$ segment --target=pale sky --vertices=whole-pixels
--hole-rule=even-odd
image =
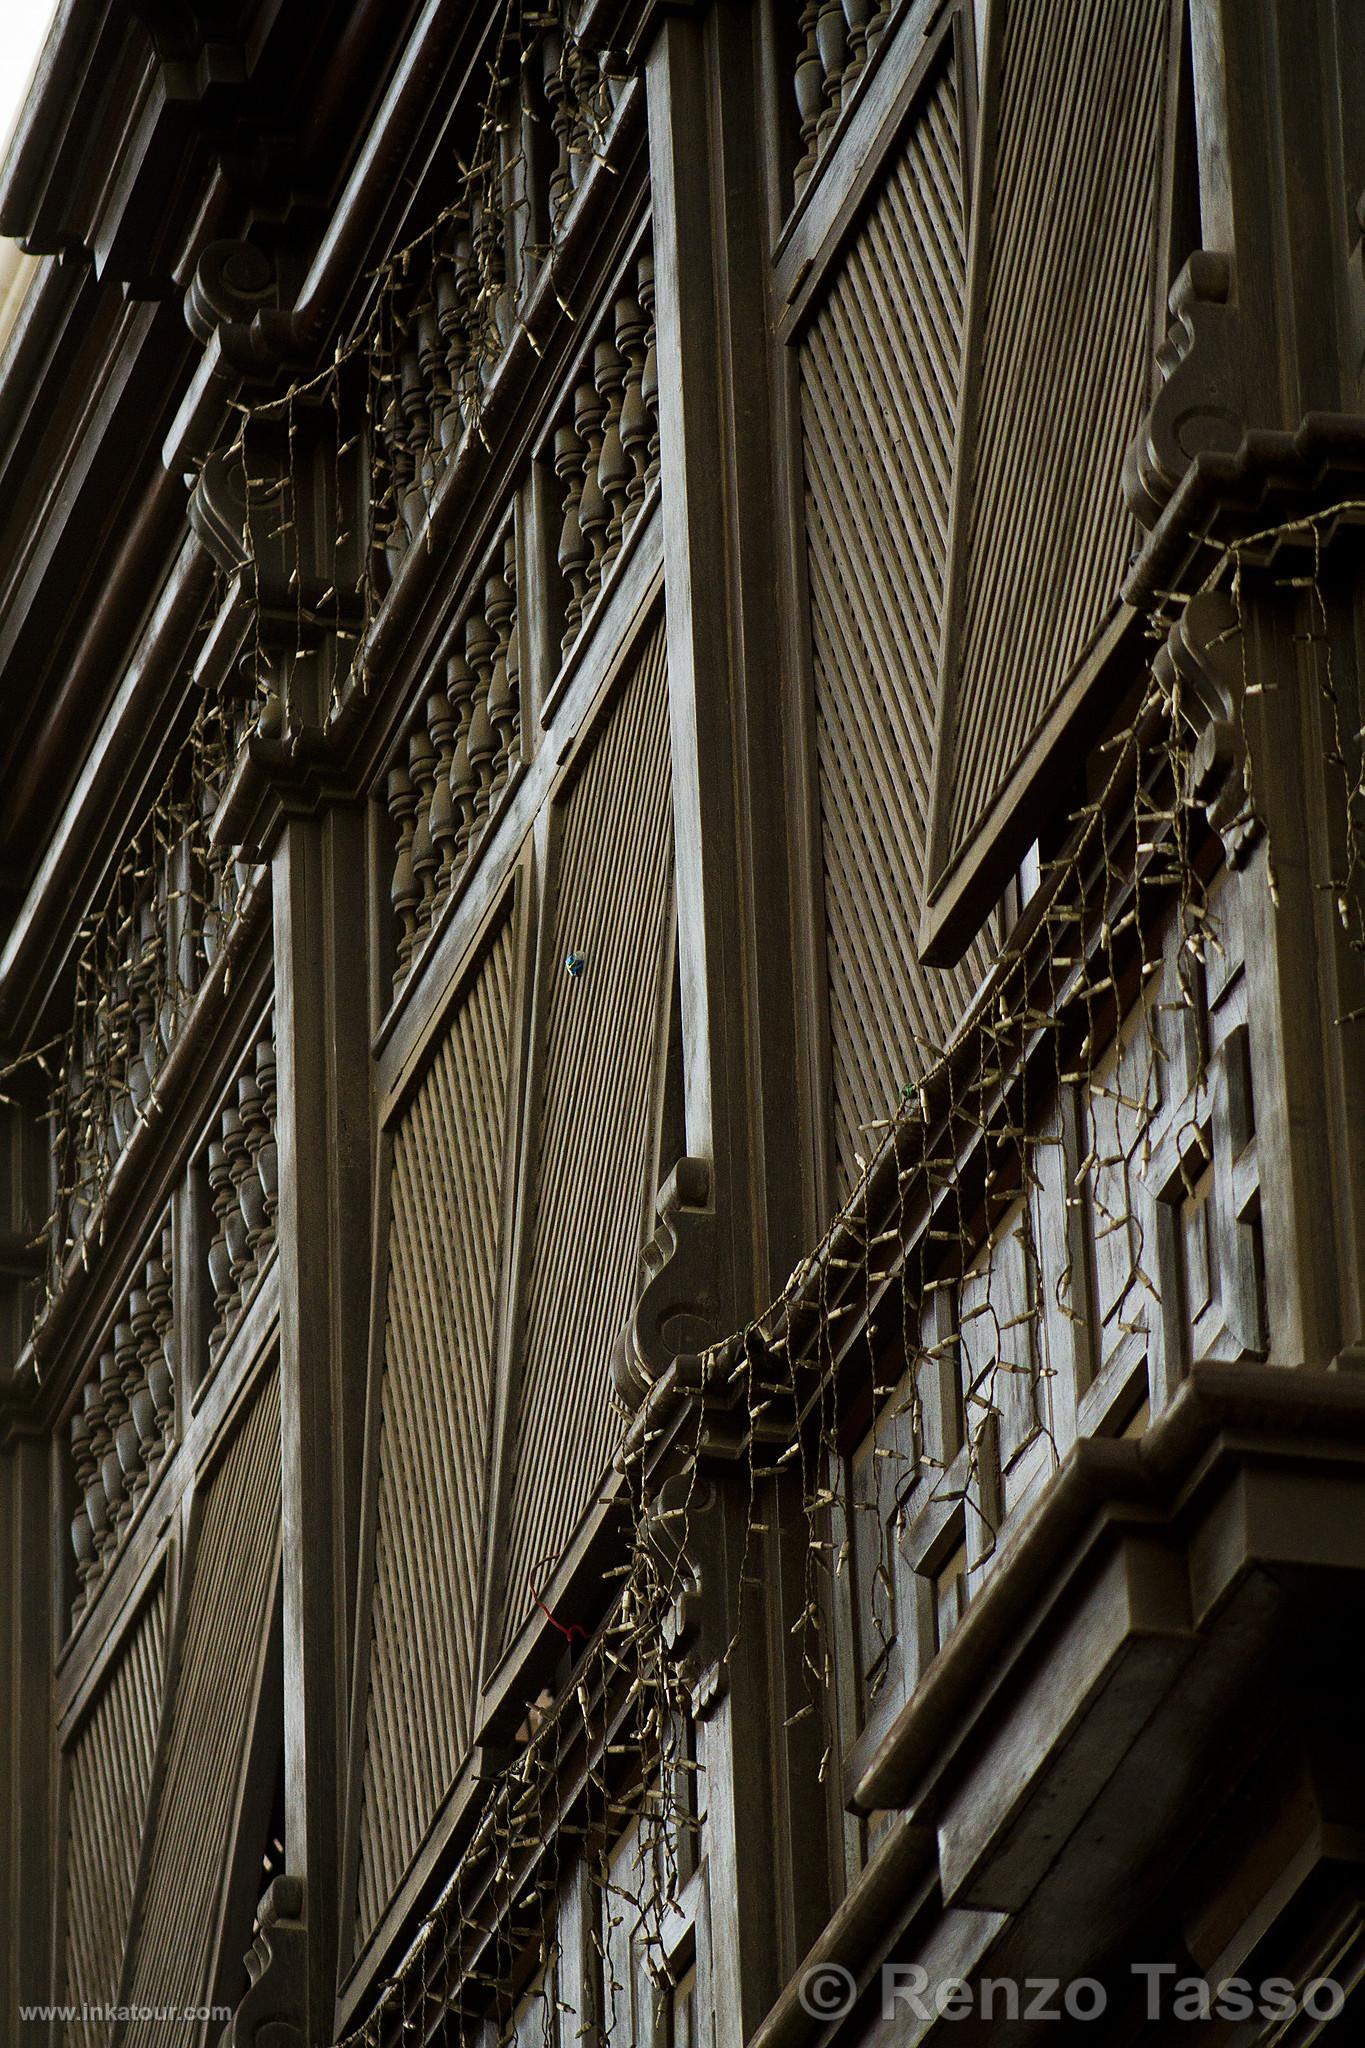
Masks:
[[[47,30],[55,11],[54,0],[0,0],[0,156],[7,143]]]

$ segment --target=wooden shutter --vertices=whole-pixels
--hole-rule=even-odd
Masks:
[[[359,1832],[356,1937],[361,1948],[391,1900],[469,1749],[479,1647],[481,1577],[489,1502],[490,1431],[502,1230],[515,937],[509,916],[490,943],[395,1133],[391,1177],[387,1297]]]
[[[533,1239],[505,1545],[505,1632],[509,1638],[534,1606],[530,1586],[563,1546],[606,1469],[612,1429],[608,1374],[610,1351],[630,1307],[646,1215],[657,1081],[666,1043],[665,946],[672,903],[672,816],[664,626],[661,618],[605,710],[563,795],[556,897],[540,970],[547,976],[544,1067],[539,1099]]]
[[[117,2002],[155,1752],[165,1672],[166,1586],[163,1568],[120,1647],[117,1656],[69,1746],[65,1768],[65,1870],[62,2002],[102,2007]],[[67,2023],[66,2042],[91,2047],[107,2038],[108,2026],[102,2021],[74,2019]]]
[[[832,261],[798,346],[835,1153],[841,1184],[851,1185],[877,1137],[868,1127],[893,1112],[900,1095],[954,1036],[987,960],[984,947],[949,974],[921,967],[914,954],[924,891],[929,785],[959,380],[965,257],[961,52],[952,28],[945,32],[856,229]]]
[[[1120,467],[1146,401],[1163,268],[1161,179],[1172,61],[1172,0],[991,0],[985,50],[973,220],[966,351],[931,823],[930,898],[921,937],[928,958],[955,958],[1033,837],[1061,742],[1085,709],[1102,665],[1135,623],[1116,597],[1136,533],[1122,500]]]
[[[129,1974],[127,2004],[143,2007],[206,2004],[211,1998],[226,1875],[231,1865],[234,1827],[264,1661],[280,1544],[280,1457],[278,1380],[273,1370],[262,1377],[204,1486],[181,1602],[163,1766],[154,1802],[144,1885]],[[129,2020],[126,2048],[164,2048],[166,2022],[152,2018]]]

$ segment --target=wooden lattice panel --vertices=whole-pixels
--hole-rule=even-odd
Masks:
[[[134,1938],[129,2003],[145,2007],[208,2002],[215,1941],[264,1648],[280,1529],[279,1384],[272,1373],[263,1379],[208,1480],[184,1594],[164,1770],[154,1803],[146,1885]],[[126,2048],[164,2048],[164,2021],[130,2020]]]
[[[388,1289],[358,1873],[357,1942],[363,1943],[393,1895],[468,1749],[480,1627],[479,1588],[489,1504],[490,1425],[500,1246],[514,950],[513,925],[508,921],[490,947],[395,1134],[391,1186]]]
[[[1014,773],[1035,756],[1079,666],[1116,610],[1134,528],[1122,502],[1121,467],[1147,396],[1155,306],[1170,0],[1100,0],[1079,9],[1066,0],[994,0],[988,32],[964,386],[965,399],[943,677],[944,715],[935,780],[931,882],[937,890],[954,865],[987,866],[998,833],[990,818]]]
[[[166,1597],[163,1573],[122,1646],[115,1664],[72,1742],[67,1760],[65,1832],[66,1846],[63,2002],[74,2007],[117,2004],[135,1878],[153,1766],[165,1671]],[[95,2048],[108,2037],[105,2023],[77,2018],[66,2023],[65,2041],[81,2048]]]
[[[811,622],[823,863],[835,1152],[841,1183],[851,1185],[874,1140],[863,1127],[886,1116],[958,1026],[985,959],[980,951],[948,973],[918,965],[914,949],[922,902],[951,470],[959,376],[965,260],[957,88],[950,56],[929,84],[914,123],[800,344]]]
[[[510,1635],[533,1606],[532,1587],[557,1555],[606,1468],[611,1436],[608,1365],[612,1343],[625,1321],[637,1275],[653,1146],[653,1107],[663,1045],[660,979],[671,903],[672,823],[664,629],[662,619],[612,702],[565,799],[556,903],[544,971],[549,976],[546,1055],[538,1118],[536,1208],[506,1553],[506,1624]]]

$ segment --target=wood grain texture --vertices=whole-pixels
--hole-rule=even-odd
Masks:
[[[653,1105],[663,1038],[657,988],[671,902],[672,824],[665,640],[661,618],[592,738],[565,801],[557,893],[542,970],[548,977],[545,1060],[538,1108],[536,1206],[506,1544],[506,1633],[514,1633],[606,1468],[613,1426],[608,1390],[608,1360],[635,1288],[653,1146]],[[582,961],[581,973],[566,971],[570,954]]]
[[[509,919],[497,934],[396,1132],[392,1166],[387,1308],[364,1755],[362,1768],[356,1933],[361,1946],[389,1902],[468,1750],[479,1638],[479,1588],[489,1504],[489,1461],[515,938]]]
[[[996,0],[989,33],[965,382],[966,404],[951,613],[943,672],[947,697],[935,853],[945,868],[964,851],[1115,605],[1133,534],[1119,484],[1124,452],[1138,425],[1148,383],[1157,249],[1168,0],[1100,0],[1079,11],[1062,0]]]
[[[67,1758],[66,1817],[65,1929],[62,2000],[71,2005],[116,2004],[152,1772],[165,1673],[166,1595],[163,1572],[72,1744]],[[83,2048],[96,2048],[109,2031],[102,2022],[75,2018],[67,2023],[64,2039]]]
[[[986,959],[981,947],[950,973],[919,966],[913,951],[925,876],[928,801],[960,363],[965,256],[956,82],[948,62],[927,86],[921,110],[800,344],[800,369],[835,1147],[840,1181],[850,1186],[876,1138],[863,1127],[891,1113],[902,1089],[931,1064],[931,1048],[951,1041]]]
[[[146,2007],[207,2002],[224,1877],[230,1858],[233,1817],[247,1753],[256,1680],[266,1632],[280,1527],[279,1382],[272,1372],[259,1385],[207,1483],[185,1591],[163,1772],[154,1802],[145,1886],[133,1941],[128,2003]],[[125,2038],[128,2048],[163,2048],[165,2022],[131,2020]]]

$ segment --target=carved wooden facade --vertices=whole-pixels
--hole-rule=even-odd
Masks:
[[[943,2039],[958,2020],[885,2006],[886,1973],[1101,1982],[1096,2041],[1164,2040],[1130,1965],[1342,1987],[1365,1976],[1357,1695],[1365,1517],[1361,452],[1365,35],[1348,0],[709,0],[572,0],[548,9],[83,2],[62,12],[0,179],[0,227],[41,258],[0,365],[0,2016],[0,2041],[763,2048]],[[1207,2027],[1209,2042],[1319,2038],[1310,2012]]]

